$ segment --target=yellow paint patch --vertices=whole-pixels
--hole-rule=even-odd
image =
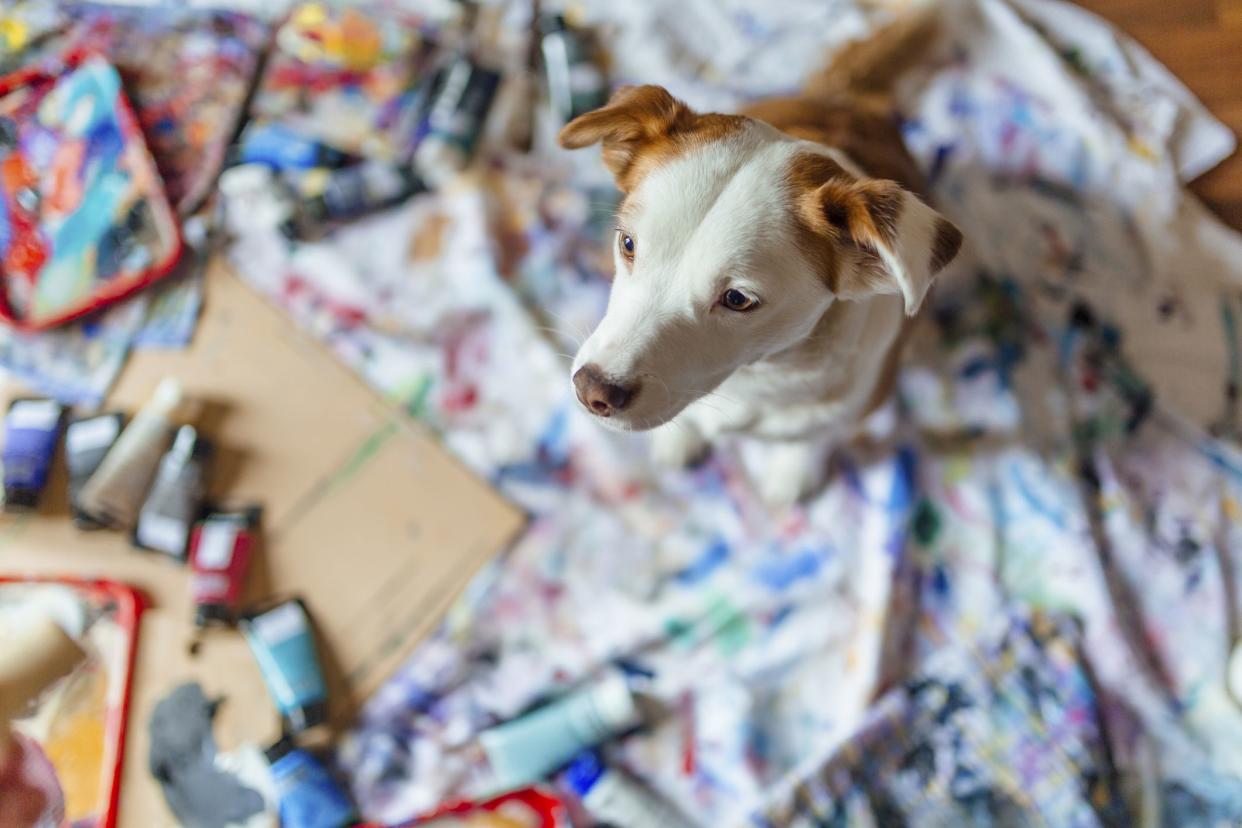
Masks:
[[[50,723],[44,749],[55,770],[64,792],[68,822],[73,822],[97,815],[102,811],[102,788],[107,702],[107,672],[92,668],[73,679],[74,686],[66,689],[60,708]]]
[[[1132,135],[1128,137],[1127,144],[1129,150],[1135,155],[1149,162],[1156,162],[1160,160],[1160,154],[1148,144],[1135,136]]]

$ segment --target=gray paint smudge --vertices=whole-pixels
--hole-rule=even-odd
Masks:
[[[185,828],[224,828],[231,823],[241,823],[265,809],[264,800],[258,792],[245,786],[235,777],[216,768],[214,764],[217,748],[212,732],[212,721],[218,702],[207,701],[200,684],[190,683],[178,687],[157,704],[149,723],[150,741],[149,767],[162,788],[169,807]]]

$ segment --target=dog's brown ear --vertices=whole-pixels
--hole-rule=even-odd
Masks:
[[[955,258],[963,239],[957,227],[893,180],[855,179],[827,157],[809,164],[828,178],[804,195],[802,213],[822,242],[831,245],[829,285],[841,298],[859,298],[880,293],[897,293],[903,297],[906,313],[912,316],[918,311],[937,274]]]
[[[560,132],[559,139],[562,147],[576,149],[603,142],[603,159],[623,191],[629,191],[637,181],[638,161],[644,154],[665,142],[677,131],[689,128],[698,116],[685,104],[657,85],[619,88],[604,107],[582,115],[569,122]]]

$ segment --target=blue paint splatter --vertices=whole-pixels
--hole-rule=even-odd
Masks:
[[[761,563],[754,569],[753,578],[774,591],[787,590],[797,582],[815,577],[822,570],[824,563],[832,556],[832,550],[828,548],[815,549],[809,548],[787,556],[775,556]]]
[[[918,458],[917,454],[911,446],[905,445],[899,449],[897,454],[892,487],[887,508],[890,515],[904,515],[911,509],[917,494],[917,474]]]
[[[1060,529],[1064,530],[1068,529],[1068,521],[1063,511],[1056,508],[1054,504],[1046,501],[1036,492],[1032,482],[1026,479],[1020,465],[1014,464],[1010,466],[1010,477],[1015,486],[1015,490],[1019,493],[1033,511],[1049,520]],[[1004,515],[998,515],[999,519]]]
[[[680,583],[688,586],[697,584],[702,582],[728,561],[730,554],[730,549],[727,543],[721,539],[716,539],[705,547],[698,558],[674,577]]]

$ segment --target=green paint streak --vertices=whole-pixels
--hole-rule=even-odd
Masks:
[[[693,644],[693,624],[681,618],[671,617],[664,622],[664,631],[671,644],[680,649],[689,649]]]
[[[911,528],[915,541],[920,545],[926,547],[935,542],[943,527],[943,519],[939,511],[929,499],[922,499],[917,506],[911,522]]]
[[[357,474],[380,450],[388,441],[398,433],[399,427],[397,421],[390,421],[367,437],[351,457],[335,472],[326,480],[325,494],[337,488]]]
[[[1236,384],[1242,379],[1242,354],[1239,347],[1237,322],[1231,303],[1226,295],[1221,303],[1222,321],[1227,339],[1228,349],[1229,376]]]
[[[433,384],[433,378],[428,374],[422,374],[414,383],[410,390],[401,392],[399,397],[405,401],[404,406],[405,412],[412,417],[422,419],[427,413],[426,406]]]
[[[752,635],[750,620],[725,596],[717,594],[708,597],[702,615],[692,620],[674,616],[665,620],[663,625],[665,634],[673,647],[682,650],[689,650],[704,644],[714,643],[722,654],[728,656],[734,655],[750,642]]]
[[[364,439],[362,443],[342,465],[330,474],[316,482],[308,492],[299,499],[282,522],[282,527],[293,524],[322,500],[345,484],[359,472],[371,459],[377,455],[384,445],[398,433],[400,426],[396,420],[390,420]],[[281,527],[277,527],[273,531],[278,533]]]
[[[716,643],[722,655],[727,656],[737,655],[749,641],[751,632],[748,619],[725,596],[716,596],[709,605],[707,615],[710,626],[715,632]]]

